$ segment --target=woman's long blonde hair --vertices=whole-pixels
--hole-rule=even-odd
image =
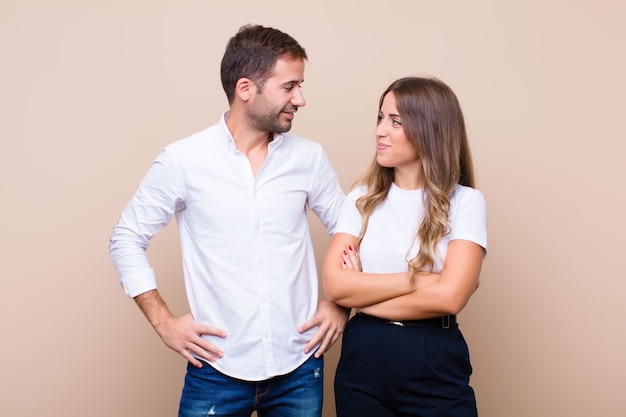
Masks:
[[[379,103],[379,111],[387,94],[394,94],[405,134],[415,147],[421,163],[421,177],[423,186],[424,206],[424,215],[415,237],[420,245],[417,254],[413,259],[407,259],[412,281],[420,271],[431,271],[438,257],[437,244],[449,231],[449,221],[450,197],[457,184],[474,187],[474,175],[463,115],[457,97],[447,85],[436,78],[407,77],[396,80],[382,93]],[[383,167],[374,160],[370,167],[357,183],[367,187],[368,192],[357,200],[357,206],[363,218],[363,222],[359,240],[359,245],[366,232],[369,219],[375,208],[385,200],[394,180],[394,169],[390,167]]]

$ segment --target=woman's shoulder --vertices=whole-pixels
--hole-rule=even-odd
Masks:
[[[358,184],[354,186],[348,194],[348,198],[355,200],[364,195],[367,193],[367,185]]]
[[[475,188],[464,186],[459,184],[456,187],[451,197],[450,202],[452,207],[457,207],[457,208],[473,206],[474,207],[485,207],[486,203],[484,195],[481,191]]]
[[[463,198],[480,199],[484,199],[483,193],[479,190],[475,188],[470,187],[459,184],[458,183],[454,191],[453,190],[452,198]]]

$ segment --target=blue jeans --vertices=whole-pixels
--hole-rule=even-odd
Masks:
[[[322,410],[323,384],[323,357],[318,359],[312,356],[292,373],[257,382],[252,382],[235,379],[220,373],[206,363],[200,369],[188,363],[179,411],[179,417],[221,416],[238,417],[249,417],[256,409],[258,417],[320,417]]]

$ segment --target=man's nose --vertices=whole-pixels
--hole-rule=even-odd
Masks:
[[[294,89],[294,94],[292,98],[291,103],[295,106],[301,107],[306,105],[306,101],[303,94],[302,89],[298,87]]]

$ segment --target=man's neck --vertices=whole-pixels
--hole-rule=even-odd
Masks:
[[[238,150],[247,155],[252,152],[267,148],[267,144],[273,140],[274,133],[270,132],[262,132],[252,128],[243,119],[239,118],[231,113],[226,120],[226,124],[229,131],[232,136]]]

